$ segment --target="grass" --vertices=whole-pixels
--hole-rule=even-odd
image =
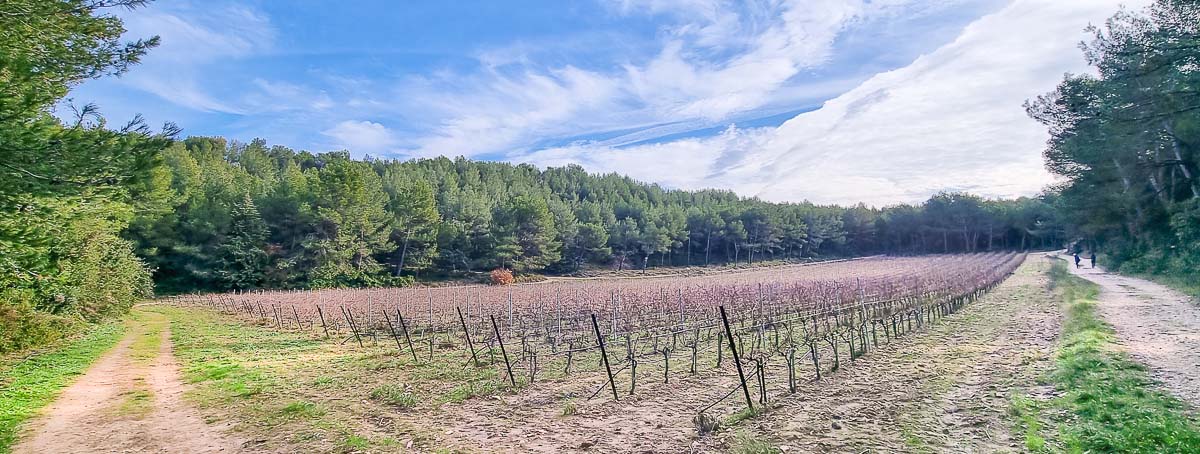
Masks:
[[[1017,420],[1018,433],[1022,438],[1025,449],[1030,452],[1038,453],[1047,451],[1047,441],[1042,434],[1042,416],[1041,407],[1037,401],[1022,395],[1014,395],[1010,401],[1010,414]]]
[[[319,405],[312,402],[304,401],[294,401],[281,408],[280,413],[282,416],[290,418],[315,419],[322,417],[326,414],[325,410]]]
[[[115,408],[115,414],[122,417],[127,417],[137,419],[145,416],[153,409],[154,397],[152,392],[142,387],[124,393],[122,402]]]
[[[745,431],[741,431],[735,437],[733,441],[731,452],[738,454],[778,454],[783,452],[778,448],[766,441],[756,437]]]
[[[1200,283],[1196,280],[1194,275],[1164,274],[1134,273],[1131,275],[1156,282],[1197,299],[1200,299]]]
[[[83,336],[63,342],[42,352],[0,367],[0,453],[8,453],[15,442],[19,425],[53,400],[61,390],[81,374],[103,353],[117,343],[125,330],[121,323],[109,323],[96,326]]]
[[[1189,453],[1200,452],[1200,421],[1187,415],[1183,404],[1175,398],[1156,389],[1145,368],[1113,348],[1113,330],[1099,318],[1095,308],[1098,289],[1094,284],[1071,275],[1064,264],[1057,262],[1051,271],[1052,280],[1064,303],[1066,314],[1056,368],[1048,377],[1062,394],[1045,405],[1070,415],[1058,424],[1062,447],[1068,452]],[[1045,446],[1045,441],[1039,442],[1038,425],[1026,423],[1026,445]],[[1040,409],[1028,402],[1021,402],[1023,414],[1035,419]]]
[[[573,400],[568,400],[563,404],[561,412],[561,416],[566,417],[575,416],[578,412],[578,408]]]
[[[408,391],[402,386],[391,384],[386,384],[372,390],[370,397],[375,400],[391,405],[402,408],[411,408],[417,405],[417,399],[414,394]]]
[[[153,362],[158,356],[162,343],[163,330],[166,328],[168,321],[165,315],[157,311],[158,308],[151,307],[144,309],[136,309],[131,312],[127,323],[128,329],[134,333],[134,338],[130,346],[130,356],[137,364],[147,365]]]
[[[400,409],[436,412],[439,406],[507,391],[507,381],[498,374],[496,366],[466,367],[465,353],[440,350],[431,363],[423,353],[416,364],[406,350],[401,355],[391,341],[383,337],[376,343],[364,338],[365,347],[335,339],[323,339],[320,332],[283,332],[267,327],[255,326],[208,310],[162,306],[161,311],[170,319],[176,356],[181,362],[185,380],[196,386],[186,397],[215,417],[231,420],[239,431],[268,440],[266,445],[277,450],[296,450],[332,452],[390,452],[404,449],[396,439],[413,440],[413,450],[435,451],[440,431],[398,418],[387,418],[383,427],[363,424]],[[277,437],[280,433],[294,434],[289,437]]]

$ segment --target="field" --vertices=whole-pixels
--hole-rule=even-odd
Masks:
[[[985,254],[876,258],[771,268],[704,276],[586,280],[518,285],[412,289],[337,290],[200,295],[172,298],[173,306],[211,308],[234,319],[338,349],[370,351],[381,375],[401,373],[407,378],[392,386],[374,386],[369,398],[403,408],[437,407],[487,395],[546,396],[559,402],[564,415],[590,403],[643,398],[642,393],[672,393],[687,400],[693,427],[677,428],[696,436],[756,413],[755,409],[794,392],[801,383],[818,381],[873,350],[952,313],[1004,280],[1025,259],[1022,253]]]

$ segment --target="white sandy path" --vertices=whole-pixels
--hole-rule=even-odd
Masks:
[[[1101,267],[1091,268],[1084,259],[1082,268],[1067,264],[1073,273],[1098,284],[1101,288],[1098,307],[1102,316],[1115,330],[1123,348],[1137,360],[1149,367],[1152,378],[1164,383],[1165,389],[1200,410],[1200,307],[1186,295],[1154,282],[1107,272]]]

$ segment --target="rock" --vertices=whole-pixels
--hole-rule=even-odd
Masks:
[[[833,422],[831,425],[832,429],[837,430],[842,428],[842,426],[836,422]]]

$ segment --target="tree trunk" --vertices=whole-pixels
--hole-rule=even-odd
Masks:
[[[705,266],[708,266],[710,263],[711,239],[712,233],[710,229],[707,233],[706,238],[705,262]]]
[[[1185,178],[1189,183],[1193,198],[1200,197],[1200,188],[1198,188],[1197,183],[1182,157],[1180,142],[1174,132],[1173,127],[1169,120],[1164,119],[1163,124],[1166,131],[1172,138],[1172,148],[1180,170]]]
[[[406,257],[407,250],[411,236],[411,232],[408,232],[405,237],[401,250],[400,259],[395,271],[395,276],[399,276],[402,272]]]

